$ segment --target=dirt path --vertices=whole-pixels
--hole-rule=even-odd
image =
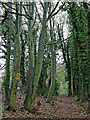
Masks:
[[[57,97],[56,101],[55,99],[50,102],[52,103],[46,103],[46,98],[41,97],[43,96],[39,97],[36,97],[36,100],[34,110],[33,108],[31,112],[26,111],[23,107],[23,103],[24,101],[25,95],[22,95],[20,99],[20,96],[18,92],[17,103],[17,107],[16,112],[12,112],[7,110],[4,110],[3,117],[4,118],[8,118],[6,117],[13,118],[17,118],[17,119],[18,120],[18,118],[25,118],[25,119],[28,118],[53,118],[51,119],[60,118],[90,118],[90,116],[86,114],[86,112],[87,104],[84,105],[86,105],[85,108],[80,106],[80,105],[76,103],[76,98],[67,97],[67,95],[62,95],[58,97]],[[4,108],[6,107],[8,106],[4,106]]]

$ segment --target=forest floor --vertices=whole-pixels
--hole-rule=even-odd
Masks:
[[[25,100],[25,94],[22,94],[21,97],[19,91],[17,94],[17,104],[16,111],[12,112],[13,111],[3,110],[3,118],[16,118],[18,120],[18,118],[26,118],[24,119],[33,118],[46,118],[50,119],[49,118],[53,119],[58,118],[58,119],[61,118],[82,118],[86,119],[87,117],[89,120],[90,116],[90,115],[86,113],[87,108],[88,104],[89,103],[82,103],[84,104],[77,103],[76,98],[77,97],[69,97],[66,95],[61,95],[56,98],[57,97],[53,97],[53,100],[52,98],[51,103],[47,103],[46,101],[47,99],[42,96],[40,96],[36,97],[35,105],[31,112],[27,111],[23,108],[24,98]],[[3,105],[4,109],[8,107],[5,104],[4,103]]]

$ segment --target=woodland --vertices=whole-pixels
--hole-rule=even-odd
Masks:
[[[46,120],[53,119],[53,120],[63,118],[82,118],[86,120],[90,118],[90,70],[89,68],[90,58],[90,12],[89,7],[90,9],[90,4],[86,2],[44,2],[46,1],[38,2],[6,2],[0,1],[0,39],[1,37],[0,44],[0,72],[0,83],[2,84],[2,88],[0,88],[0,92],[2,99],[0,102],[0,105],[2,102],[2,106],[0,109],[2,112],[2,120],[6,118],[11,119],[15,119],[19,120],[26,119],[24,120],[33,119],[37,119],[39,118],[43,120],[44,118],[48,119]]]

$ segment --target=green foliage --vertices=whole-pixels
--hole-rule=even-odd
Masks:
[[[78,97],[78,99],[79,101],[81,97],[82,100],[86,100],[87,90],[88,92],[87,87],[86,88],[84,87],[89,85],[88,84],[88,79],[86,79],[86,76],[88,76],[87,71],[86,73],[87,69],[86,71],[88,64],[88,59],[87,55],[88,47],[87,48],[88,44],[88,38],[87,40],[88,33],[88,29],[87,22],[88,24],[87,14],[86,10],[83,7],[83,3],[79,3],[79,7],[77,3],[69,3],[70,10],[69,8],[68,12],[70,24],[71,25],[70,28],[70,32],[73,37],[72,39],[69,39],[70,45],[70,50],[69,48],[70,54],[71,58],[72,57],[71,61],[72,73],[73,73],[72,76],[73,80],[74,92]],[[65,77],[68,78],[68,76]]]
[[[65,70],[64,66],[60,66],[60,68],[58,64],[59,70],[57,68],[56,77],[56,89],[58,94],[67,94],[68,87],[68,83],[66,81],[65,76],[65,72],[64,68]]]
[[[3,24],[1,27],[0,25],[0,30],[2,34],[5,34],[6,30],[5,26]]]

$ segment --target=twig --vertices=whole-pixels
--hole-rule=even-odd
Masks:
[[[52,11],[48,17],[48,20],[50,18],[56,9],[59,3],[58,1],[55,7]]]

